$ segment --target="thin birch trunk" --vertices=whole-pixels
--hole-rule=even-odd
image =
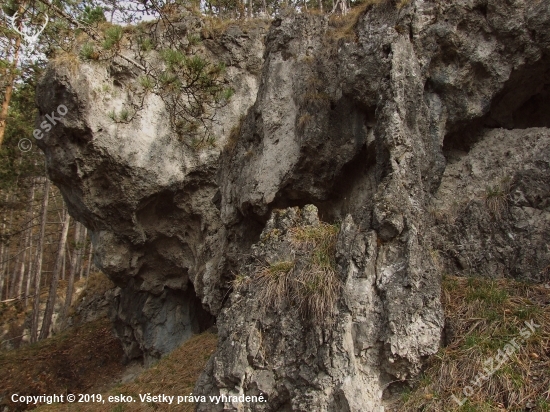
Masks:
[[[31,196],[32,202],[30,205],[30,225],[29,230],[30,234],[29,247],[29,255],[27,273],[27,283],[25,286],[25,307],[27,307],[29,300],[29,295],[31,292],[31,286],[34,282],[32,269],[33,257],[32,250],[33,242],[34,216],[34,208],[33,206],[34,202],[34,198],[36,183],[36,179],[32,178]]]
[[[40,232],[37,245],[36,256],[35,282],[34,293],[34,301],[31,325],[31,334],[30,338],[32,344],[37,341],[38,333],[38,326],[40,306],[40,289],[44,242],[46,221],[47,221],[47,212],[49,196],[50,182],[46,177],[43,192],[44,194],[42,204],[41,213]]]
[[[15,252],[16,252],[17,256],[13,270],[12,280],[10,288],[10,298],[17,298],[17,289],[20,282],[21,266],[24,266],[24,258],[25,252],[24,248],[25,244],[25,238],[20,235],[18,241],[18,245]]]
[[[19,269],[17,286],[15,294],[17,298],[22,298],[22,291],[25,273],[26,262],[28,251],[29,233],[28,229],[25,234],[24,241],[24,247],[22,259]]]
[[[53,271],[52,276],[49,293],[39,338],[39,340],[45,339],[48,337],[51,326],[57,293],[57,289],[60,270],[62,266],[63,257],[65,252],[65,246],[67,239],[68,230],[70,222],[70,215],[66,213],[61,232],[58,249],[58,252]]]
[[[6,232],[10,233],[10,239],[13,225],[13,219],[14,205],[17,197],[18,189],[18,185],[21,172],[22,156],[19,159],[18,172],[15,181],[14,187],[11,198],[11,206],[9,222],[8,231]],[[14,286],[16,281],[15,276],[17,266],[17,262],[20,260],[20,255],[17,251],[17,245],[16,247],[17,260],[13,269],[12,282],[8,285],[6,283],[6,299],[9,299],[8,293],[13,297],[13,292]],[[7,272],[5,276],[5,280],[9,282],[10,264],[10,249],[8,246],[7,261]]]
[[[2,299],[3,294],[4,278],[4,272],[5,274],[4,267],[5,269],[4,260],[4,245],[2,241],[0,244],[0,301],[4,299]],[[2,234],[4,231],[5,227],[5,223],[3,223],[2,226]]]
[[[11,285],[10,280],[10,261],[11,263],[10,254],[10,244],[8,244],[7,249],[5,253],[6,255],[4,261],[6,265],[5,268],[5,273],[4,277],[5,281],[5,296],[8,300],[10,296]],[[12,203],[10,212],[10,216],[7,230],[6,232],[11,240],[11,234],[13,222],[13,203],[15,199],[15,193],[12,193],[11,200],[12,198],[11,204]]]
[[[29,252],[28,257],[29,255],[28,263],[27,276],[25,290],[25,309],[28,304],[28,298],[30,294],[31,290],[31,286],[34,282],[33,273],[33,226],[32,224],[30,228]],[[34,210],[32,213],[32,222],[34,222]],[[34,181],[33,184],[34,186]]]
[[[62,268],[61,275],[61,280],[65,280],[66,262],[66,253],[64,253],[63,256]]]

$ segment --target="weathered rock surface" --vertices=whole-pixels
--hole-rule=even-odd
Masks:
[[[219,272],[224,233],[218,209],[212,201],[218,190],[215,180],[220,147],[199,153],[172,131],[163,100],[157,95],[150,93],[141,94],[137,88],[139,71],[123,59],[116,59],[111,65],[81,64],[77,72],[63,66],[50,67],[38,91],[41,114],[49,114],[61,104],[67,106],[67,115],[39,143],[47,155],[49,174],[59,187],[68,203],[70,212],[90,228],[96,250],[95,263],[122,288],[113,317],[129,358],[143,355],[156,357],[171,350],[193,333],[207,328],[212,322],[210,314],[216,314],[220,307],[224,292]],[[217,122],[212,126],[221,147],[226,142],[232,127],[254,100],[258,82],[257,73],[233,66],[228,68],[228,76],[234,88],[238,91],[229,104],[217,113]],[[236,29],[220,38],[218,47],[228,46],[216,57],[239,64],[254,63],[263,56],[262,28],[246,33]],[[109,117],[110,112],[118,113],[143,98],[143,105],[130,122],[115,122]]]
[[[463,272],[467,274],[500,277],[510,276],[535,281],[547,282],[549,278],[545,271],[550,261],[550,179],[550,130],[546,128],[515,129],[517,130],[495,129],[485,131],[480,140],[468,152],[456,151],[449,154],[449,161],[440,186],[435,196],[432,210],[436,223],[434,227],[434,247],[442,270],[447,273]]]
[[[316,323],[308,313],[304,314],[296,304],[298,297],[283,301],[275,307],[267,306],[261,286],[253,280],[261,268],[287,261],[295,262],[293,277],[303,269],[304,257],[292,240],[291,229],[319,226],[316,207],[309,205],[302,210],[291,208],[274,212],[261,236],[260,242],[252,247],[252,253],[239,272],[244,279],[232,295],[232,304],[218,316],[219,346],[197,386],[200,394],[235,396],[264,394],[269,402],[248,405],[253,410],[378,410],[383,389],[396,377],[401,378],[418,371],[421,357],[434,353],[438,347],[441,324],[438,282],[426,283],[429,272],[405,285],[411,292],[409,300],[394,301],[390,306],[384,296],[388,279],[377,274],[378,260],[384,266],[384,251],[377,246],[377,236],[374,230],[361,232],[349,214],[342,224],[336,247],[336,268],[341,280],[341,301],[334,319],[328,317]],[[198,410],[211,411],[231,410],[239,405],[225,404],[201,404]],[[409,340],[394,338],[400,332]],[[316,294],[323,286],[313,285]],[[401,265],[420,262],[406,262],[403,255]],[[422,286],[422,302],[418,286]]]
[[[38,90],[40,111],[47,114],[63,103],[70,111],[40,143],[47,156],[49,173],[70,204],[70,212],[93,230],[97,264],[123,288],[115,310],[119,335],[123,338],[128,356],[158,357],[217,317],[221,345],[198,383],[195,394],[268,394],[268,403],[244,406],[244,410],[375,411],[394,383],[419,372],[424,359],[438,350],[443,323],[438,284],[442,274],[455,271],[493,276],[521,276],[548,281],[550,212],[548,176],[550,153],[550,3],[536,0],[467,0],[439,1],[413,0],[399,10],[390,2],[365,8],[351,37],[322,16],[291,14],[275,19],[262,45],[263,35],[233,30],[220,39],[208,39],[205,45],[229,65],[229,74],[237,92],[230,105],[219,112],[215,130],[220,147],[195,152],[173,135],[161,100],[150,96],[139,116],[127,124],[112,124],[105,113],[136,97],[122,87],[103,97],[97,90],[103,83],[123,85],[138,75],[122,61],[108,69],[100,65],[83,65],[78,73],[52,67]],[[342,284],[335,323],[314,327],[287,308],[278,312],[263,311],[253,292],[232,290],[229,282],[241,271],[254,273],[247,258],[267,261],[292,253],[284,220],[306,204],[317,206],[321,220],[342,222],[337,249],[337,267]],[[278,239],[264,239],[273,228],[282,232]],[[225,405],[226,410],[238,410],[237,405]],[[306,224],[297,217],[292,224]]]

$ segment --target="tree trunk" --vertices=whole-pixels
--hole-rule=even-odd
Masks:
[[[10,103],[16,77],[17,67],[21,45],[21,37],[17,35],[15,46],[14,57],[9,71],[6,90],[5,89],[4,98],[0,114],[0,147],[2,146],[5,134],[9,105]]]
[[[63,259],[65,252],[65,248],[67,237],[70,221],[70,215],[66,212],[61,232],[61,236],[59,241],[58,252],[53,271],[52,276],[49,293],[39,338],[39,340],[45,339],[48,337],[51,325],[53,313],[55,305],[59,275],[60,270],[62,266]]]
[[[28,252],[28,267],[26,271],[26,283],[24,295],[25,297],[25,308],[27,307],[30,290],[33,279],[33,252],[33,237],[34,215],[34,206],[35,190],[36,180],[34,177],[31,182],[31,192],[29,198],[30,199],[29,206],[29,224],[28,233],[29,237]]]
[[[20,282],[21,270],[23,266],[24,269],[25,241],[25,237],[20,234],[19,238],[18,245],[15,252],[17,257],[15,263],[13,270],[12,280],[10,288],[10,297],[14,298],[18,297],[17,290],[18,290],[18,286]]]
[[[89,253],[88,256],[88,264],[86,272],[86,279],[88,279],[90,274],[91,267],[92,267],[93,249],[93,245],[90,239]]]
[[[36,181],[32,177],[31,182],[30,191],[28,201],[28,227],[26,232],[25,249],[22,268],[18,288],[18,295],[22,297],[23,293],[25,297],[25,307],[26,305],[28,293],[30,276],[29,269],[32,269],[31,260],[32,262],[32,239],[33,235],[34,213],[35,182]],[[24,291],[22,290],[26,275],[27,285]],[[25,265],[27,260],[29,261],[29,265]],[[25,270],[25,266],[29,266],[26,272]]]
[[[20,156],[19,161],[15,182],[13,190],[11,197],[10,214],[9,222],[7,231],[11,241],[11,233],[13,225],[14,206],[17,198],[18,188],[19,181],[21,172],[22,156]],[[16,263],[13,269],[12,281],[10,284],[6,284],[6,299],[13,295],[14,288],[16,280],[15,278],[16,274],[17,264],[21,256],[18,252],[17,245],[15,253],[17,257]],[[5,275],[5,280],[9,283],[10,264],[11,260],[10,255],[10,249],[8,245],[8,247],[6,260],[7,264],[7,272]]]
[[[79,222],[76,222],[75,235],[75,246],[73,252],[76,256],[75,274],[75,278],[78,278],[80,272],[80,268],[82,256],[82,233],[84,229],[83,225]]]
[[[65,323],[72,300],[73,291],[74,285],[74,279],[76,271],[77,261],[77,254],[78,241],[80,237],[80,226],[79,222],[76,222],[75,227],[75,232],[74,236],[75,240],[75,247],[73,250],[70,266],[70,270],[67,288],[64,306],[61,315],[61,319],[60,324],[62,325]]]
[[[29,233],[27,229],[25,232],[23,247],[22,258],[21,263],[19,268],[18,279],[17,285],[15,293],[17,298],[21,298],[24,279],[25,273],[26,261],[28,253]]]
[[[4,237],[6,234],[6,224],[4,219],[2,219],[2,233],[1,231],[2,237],[0,243],[0,301],[3,300],[3,296],[4,284],[5,275],[7,272],[6,267],[7,269],[7,259],[5,251],[9,249],[6,248],[4,243],[5,241]],[[9,198],[8,193],[6,193],[5,202],[6,204]]]
[[[63,257],[61,273],[61,280],[65,280],[66,262],[66,254],[64,253]]]
[[[79,279],[82,279],[84,274],[84,269],[85,261],[84,259],[85,249],[87,238],[87,228],[83,226],[82,225],[83,230],[82,231],[82,237],[80,253],[79,274]]]
[[[45,233],[45,229],[47,218],[47,213],[49,194],[50,182],[48,178],[45,178],[44,191],[43,189],[44,194],[42,203],[40,229],[36,253],[36,260],[34,296],[34,301],[31,325],[31,334],[30,338],[32,344],[37,341],[40,304],[40,287],[42,266],[43,250]]]

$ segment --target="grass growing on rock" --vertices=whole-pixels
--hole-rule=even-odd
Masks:
[[[294,280],[294,297],[303,315],[313,319],[314,323],[330,322],[340,293],[341,281],[339,276],[335,269],[335,250],[339,226],[321,222],[317,225],[295,227],[290,229],[291,241],[297,249],[305,252],[306,258],[306,264],[297,275]]]
[[[365,1],[349,9],[348,13],[344,15],[336,13],[332,14],[329,18],[329,29],[328,33],[331,39],[336,41],[337,43],[341,40],[349,42],[356,41],[357,36],[355,28],[360,19],[367,11],[370,7],[380,5],[385,3],[385,0],[365,0]]]
[[[413,382],[413,388],[404,391],[396,411],[522,411],[526,410],[541,411],[550,411],[550,305],[550,290],[543,285],[534,285],[507,279],[491,280],[479,278],[448,277],[443,280],[442,299],[445,310],[447,328],[446,345],[430,360],[424,373]],[[488,375],[484,370],[488,365],[483,363],[496,356],[514,338],[519,347],[488,379],[480,378],[480,374]],[[540,326],[523,342],[520,332],[526,328],[525,322],[532,322]],[[469,386],[474,390],[461,407],[452,398],[453,394],[460,402],[466,398],[462,390]],[[495,361],[494,370],[499,362]]]
[[[310,319],[315,325],[330,324],[341,289],[341,281],[335,269],[335,248],[338,231],[338,226],[320,222],[315,225],[303,225],[290,228],[288,239],[290,243],[297,252],[295,259],[276,262],[259,267],[250,279],[244,279],[240,277],[236,281],[239,286],[252,283],[257,293],[257,298],[264,308],[271,308],[279,312],[285,305],[297,306],[304,319]]]
[[[266,307],[270,307],[280,309],[288,298],[291,288],[292,277],[295,261],[283,261],[271,264],[260,269],[255,275],[255,283],[258,289],[258,297],[259,301],[264,302]]]
[[[508,210],[508,202],[510,191],[510,187],[508,183],[504,182],[493,186],[488,186],[485,191],[485,203],[487,207],[491,213],[494,217],[499,218]]]

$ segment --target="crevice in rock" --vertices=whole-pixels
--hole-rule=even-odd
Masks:
[[[287,190],[279,194],[270,206],[269,213],[264,217],[266,222],[274,209],[284,209],[290,207],[298,207],[302,208],[306,205],[313,204],[318,208],[320,220],[330,223],[341,221],[349,212],[353,215],[361,209],[370,208],[372,195],[374,195],[375,188],[364,190],[366,186],[373,182],[376,163],[376,156],[374,146],[363,144],[352,160],[343,166],[340,172],[333,180],[326,200],[321,200],[313,197],[310,193]]]
[[[536,63],[513,72],[501,91],[492,101],[490,113],[484,123],[485,127],[493,128],[522,129],[534,127],[550,127],[550,118],[547,114],[550,109],[550,56],[545,56]]]
[[[537,127],[550,127],[550,84],[550,56],[545,56],[534,64],[523,67],[519,70],[514,71],[504,85],[501,91],[492,99],[489,112],[484,116],[461,126],[455,127],[445,136],[443,144],[443,152],[447,157],[451,151],[463,151],[468,152],[473,145],[479,141],[486,128],[523,129]],[[426,85],[427,89],[433,89],[429,80]],[[539,79],[534,83],[533,79]]]
[[[363,105],[349,97],[342,97],[339,101],[331,103],[326,139],[320,139],[329,142],[341,142],[342,145],[349,144],[349,139],[353,139],[354,153],[350,160],[338,169],[329,181],[324,181],[325,188],[323,197],[313,195],[315,191],[312,187],[300,187],[294,184],[294,180],[289,182],[279,192],[273,202],[269,206],[269,211],[261,221],[265,224],[273,209],[282,209],[290,207],[303,207],[308,204],[313,204],[318,207],[320,220],[331,223],[341,220],[348,214],[359,210],[365,203],[369,204],[370,195],[374,194],[374,189],[365,191],[365,185],[369,184],[369,171],[376,169],[377,157],[377,151],[374,140],[375,114],[376,108]],[[307,163],[319,157],[319,152],[323,147],[308,147],[303,148],[303,157]],[[302,163],[295,175],[300,176],[316,175],[314,171],[307,168],[307,164]],[[327,164],[322,166],[330,170],[331,166]],[[316,180],[311,185],[320,184]],[[315,168],[319,168],[318,164],[314,163]]]
[[[170,352],[194,334],[200,333],[211,327],[215,322],[215,317],[205,310],[191,283],[188,282],[186,290],[176,290],[165,287],[160,295],[154,295],[148,292],[140,291],[138,286],[133,279],[126,287],[122,288],[114,300],[111,315],[115,330],[123,342],[126,360],[143,359],[146,364]]]

